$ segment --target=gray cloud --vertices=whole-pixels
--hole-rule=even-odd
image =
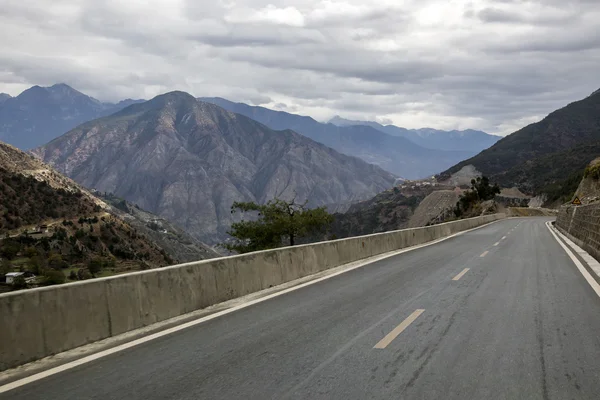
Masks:
[[[323,121],[337,114],[351,119],[366,118],[407,127],[474,128],[504,135],[600,88],[597,67],[600,62],[600,33],[596,27],[600,14],[600,3],[595,0],[453,0],[405,0],[382,0],[374,4],[358,0],[251,0],[198,2],[193,0],[156,0],[124,2],[116,0],[54,0],[51,6],[44,0],[4,0],[0,15],[0,91],[14,95],[31,85],[65,82],[101,100],[149,97],[170,90],[185,90],[197,96],[217,96],[314,116]]]

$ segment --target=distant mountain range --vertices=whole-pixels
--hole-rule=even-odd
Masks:
[[[581,179],[582,172],[589,163],[600,154],[600,90],[584,99],[570,104],[563,108],[553,112],[541,121],[525,127],[502,139],[490,148],[471,158],[461,162],[441,174],[442,179],[468,165],[473,165],[481,172],[506,187],[516,186],[528,194],[546,194],[550,201],[564,201],[574,192]]]
[[[376,166],[338,152],[290,130],[276,131],[247,117],[229,112],[215,105],[200,101],[183,92],[171,92],[143,103],[132,105],[110,116],[85,123],[33,152],[37,156],[86,187],[112,193],[176,223],[197,238],[209,243],[222,241],[232,221],[240,216],[230,214],[230,207],[235,200],[265,202],[277,196],[287,199],[294,197],[299,201],[308,200],[309,207],[363,200],[393,186],[396,177]]]
[[[414,138],[407,139],[410,135],[390,134],[372,126],[361,124],[345,126],[339,126],[332,123],[325,124],[318,122],[312,118],[240,103],[236,103],[220,98],[200,98],[200,100],[210,102],[230,111],[244,115],[277,130],[290,129],[328,146],[342,153],[355,156],[405,178],[413,179],[426,177],[435,174],[451,165],[475,154],[498,138],[485,134],[486,139],[482,141],[478,139],[467,145],[469,139],[464,139],[458,134],[448,133],[448,139],[439,139],[443,134],[439,131],[429,140],[425,140],[425,131],[422,137],[417,135],[415,140],[431,143],[437,140],[448,148],[453,140],[465,144],[466,148],[462,149],[460,144],[456,144],[454,150],[443,150],[424,147],[415,143]],[[480,134],[464,133],[466,135],[479,138]],[[452,137],[460,137],[460,140],[452,139]],[[382,129],[394,129],[382,127]]]
[[[231,111],[247,116],[276,130],[290,129],[343,153],[358,157],[402,177],[409,178],[420,178],[435,174],[493,144],[497,137],[478,131],[452,131],[448,132],[429,129],[409,130],[391,125],[385,126],[373,122],[344,120],[338,117],[327,124],[320,123],[311,118],[233,102],[219,98],[200,98]],[[2,93],[0,97],[0,139],[21,149],[29,149],[40,146],[85,122],[115,113],[126,107],[144,101],[129,99],[115,103],[103,103],[64,84],[57,84],[49,87],[34,86],[15,97]]]
[[[423,147],[431,149],[455,151],[469,151],[475,153],[479,152],[495,144],[502,137],[488,134],[482,131],[474,130],[454,130],[450,131],[438,130],[430,128],[414,129],[407,129],[391,125],[382,125],[376,122],[368,121],[355,121],[349,120],[336,116],[328,122],[338,126],[344,126],[363,125],[368,126],[390,135],[403,137]]]
[[[84,122],[114,113],[132,104],[142,101],[128,99],[115,104],[111,103],[103,103],[76,90],[65,84],[58,84],[48,87],[33,86],[15,97],[0,93],[0,140],[24,150],[33,148],[44,144]]]

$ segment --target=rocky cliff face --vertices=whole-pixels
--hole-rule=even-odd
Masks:
[[[42,145],[82,123],[115,112],[139,100],[124,100],[117,104],[103,103],[76,90],[64,84],[57,84],[50,87],[33,86],[14,98],[0,93],[0,140],[22,149],[28,149]]]
[[[85,186],[105,192],[111,192],[178,224],[196,237],[211,243],[223,240],[233,219],[230,208],[235,200],[265,202],[277,196],[288,199],[295,196],[298,201],[308,200],[309,206],[341,203],[368,198],[392,186],[395,176],[353,157],[346,156],[291,131],[275,131],[246,117],[232,113],[212,104],[198,101],[186,93],[171,92],[144,103],[133,105],[111,116],[83,124],[45,146],[34,151],[36,155]]]

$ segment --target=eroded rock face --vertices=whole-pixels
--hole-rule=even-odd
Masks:
[[[291,131],[275,131],[246,117],[228,112],[217,106],[199,101],[186,93],[171,92],[144,103],[131,106],[113,115],[83,124],[33,153],[83,185],[104,192],[111,192],[176,223],[201,240],[211,243],[223,240],[232,221],[240,216],[230,214],[230,207],[235,200],[266,202],[276,196],[287,199],[308,200],[309,207],[366,199],[392,186],[395,178],[392,174],[358,159],[344,155]]]

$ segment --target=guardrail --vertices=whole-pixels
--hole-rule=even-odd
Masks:
[[[504,218],[505,214],[495,214],[431,226],[389,232],[292,247],[288,247],[196,262],[55,286],[0,294],[0,344],[0,371],[25,363],[204,308],[211,305],[242,296],[364,258],[428,242]]]

